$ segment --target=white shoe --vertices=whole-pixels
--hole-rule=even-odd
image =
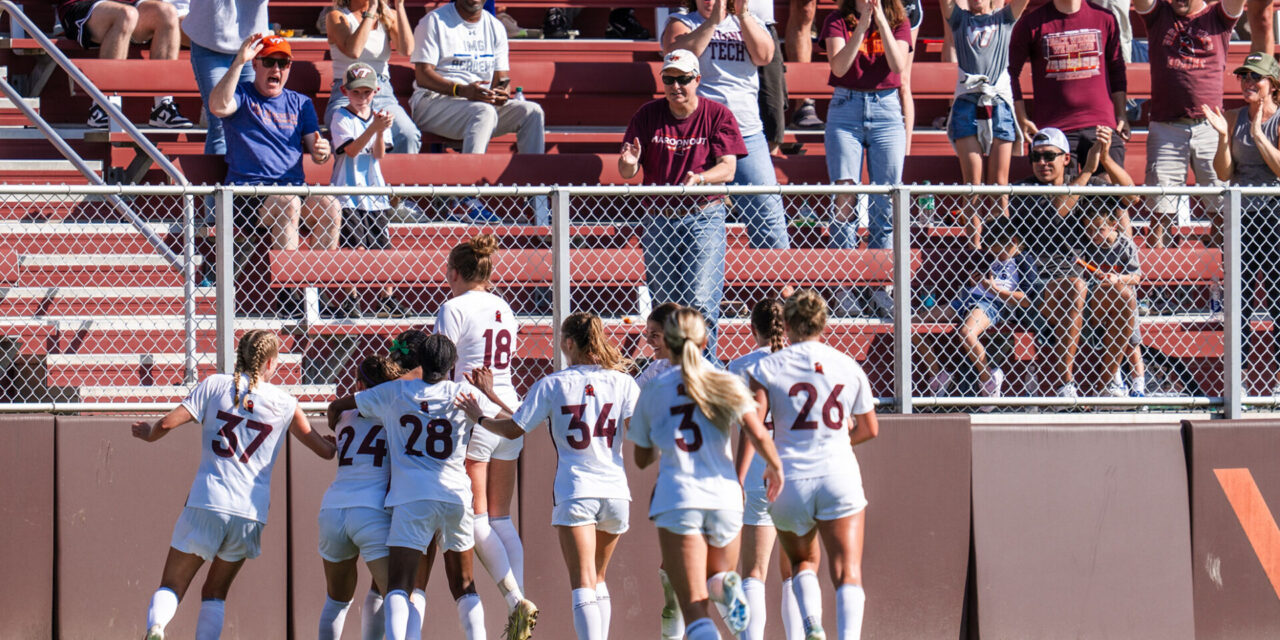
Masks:
[[[990,368],[990,379],[983,386],[983,396],[989,398],[998,398],[1002,397],[1002,389],[1004,378],[1004,374],[1001,368]]]
[[[659,574],[664,593],[664,606],[661,613],[661,631],[663,640],[679,640],[683,638],[685,625],[682,614],[677,603],[677,599],[666,572],[660,569]]]
[[[722,603],[725,607],[726,613],[724,620],[731,633],[736,636],[746,630],[750,619],[750,612],[747,600],[742,587],[742,580],[738,573],[731,571],[724,577],[723,586],[723,599]]]
[[[164,640],[164,633],[162,628],[159,624],[151,626],[143,640]]]
[[[1079,396],[1077,387],[1074,382],[1068,382],[1057,389],[1057,397],[1061,398],[1078,399]]]
[[[826,635],[821,625],[815,621],[806,619],[805,622],[805,630],[806,628],[805,640],[826,640]]]
[[[946,371],[942,371],[931,378],[927,384],[927,389],[928,395],[936,397],[940,396],[944,396],[949,387],[951,379],[951,374]]]
[[[1102,397],[1119,398],[1125,398],[1129,397],[1128,389],[1121,382],[1110,382],[1103,391]]]

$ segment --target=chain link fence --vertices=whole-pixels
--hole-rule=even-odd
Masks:
[[[277,330],[286,344],[276,381],[308,403],[323,403],[349,388],[355,359],[386,347],[404,329],[432,329],[438,309],[452,295],[445,265],[449,249],[485,232],[498,239],[493,291],[509,303],[520,326],[509,362],[520,391],[556,366],[555,329],[566,313],[589,310],[602,316],[618,344],[642,366],[653,355],[645,340],[645,318],[656,305],[670,301],[702,309],[714,337],[708,353],[724,363],[756,348],[748,317],[755,303],[809,286],[826,297],[831,311],[827,340],[863,364],[884,409],[905,411],[1183,408],[1272,404],[1280,373],[1271,354],[1272,309],[1280,310],[1280,287],[1272,286],[1280,217],[1272,214],[1272,193],[1256,190],[924,186],[903,187],[845,186],[765,188],[477,187],[365,189],[234,187],[3,187],[0,197],[6,241],[0,248],[0,277],[5,293],[0,313],[0,402],[12,409],[88,410],[91,403],[126,409],[179,400],[201,376],[234,366],[234,337],[255,327]],[[1152,243],[1144,199],[1178,202],[1177,222]],[[886,246],[868,247],[867,219],[891,220],[893,232]]]

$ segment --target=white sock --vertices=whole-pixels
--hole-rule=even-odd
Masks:
[[[608,636],[611,619],[611,598],[607,586],[603,581],[596,584],[596,601],[600,616],[600,640],[607,640]]]
[[[409,598],[410,605],[414,608],[418,615],[419,621],[425,621],[426,605],[426,594],[424,590],[415,588]]]
[[[195,635],[196,640],[219,640],[222,631],[225,612],[225,601],[220,599],[207,599],[202,601],[201,608],[199,613]]]
[[[467,640],[486,640],[483,606],[478,595],[473,593],[463,595],[457,601],[457,610],[464,631],[464,635]]]
[[[502,540],[493,529],[487,514],[475,515],[473,525],[475,554],[506,596],[508,587],[512,584],[519,585],[514,575],[509,564],[507,553]],[[506,578],[510,578],[510,582],[506,582]],[[507,607],[511,607],[510,600]]]
[[[781,615],[786,640],[802,640],[804,634],[803,625],[803,617],[800,613],[798,605],[793,589],[793,582],[791,578],[787,578],[782,582]]]
[[[1130,381],[1130,388],[1145,393],[1146,389],[1146,379],[1144,374],[1140,376],[1131,376]]]
[[[822,598],[820,585],[814,572],[806,570],[798,573],[793,578],[792,585],[806,633],[809,628],[821,626],[822,616]]]
[[[664,588],[664,613],[670,611],[673,617],[663,618],[662,632],[664,639],[670,639],[679,640],[685,636],[686,629],[683,615],[673,588],[671,588],[669,578],[665,570],[659,569],[660,578]]]
[[[840,586],[837,590],[837,637],[841,640],[859,640],[861,632],[866,596],[862,585],[846,585]]]
[[[179,600],[175,592],[166,587],[160,587],[153,595],[147,614],[147,629],[157,625],[163,630],[175,615]]]
[[[578,640],[600,640],[600,619],[595,590],[588,588],[581,588],[572,590],[573,623],[576,634]]]
[[[727,620],[728,610],[724,603],[724,579],[728,572],[718,572],[707,579],[706,583],[709,599],[714,605],[722,620]]]
[[[745,578],[743,582],[743,589],[749,606],[750,616],[747,629],[740,635],[741,640],[763,640],[766,620],[766,607],[765,586],[763,582],[755,578]]]
[[[153,108],[161,105],[166,102],[172,102],[172,96],[155,96],[153,102]]]
[[[490,519],[491,526],[503,543],[508,560],[508,564],[515,577],[515,580],[522,592],[525,586],[523,565],[524,561],[524,551],[522,541],[509,515]]]
[[[384,600],[382,596],[372,589],[367,592],[362,609],[361,618],[362,640],[383,640],[385,633],[385,621],[383,615],[383,608]]]
[[[346,616],[351,602],[343,602],[335,600],[330,597],[326,597],[326,601],[321,611],[318,635],[319,640],[340,640],[342,635]]]
[[[397,589],[390,592],[386,595],[383,606],[385,618],[385,632],[389,640],[405,640],[409,621],[409,612],[411,608],[406,593],[402,590]]]
[[[686,627],[686,636],[687,640],[720,640],[719,632],[710,618],[704,617],[698,619],[691,623]]]

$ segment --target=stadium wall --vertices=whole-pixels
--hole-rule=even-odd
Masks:
[[[865,638],[1072,637],[1250,638],[1280,636],[1279,535],[1264,497],[1280,495],[1280,421],[970,426],[967,416],[883,416],[880,437],[858,449],[869,501],[865,569],[868,602]],[[157,585],[170,535],[197,463],[200,433],[189,426],[149,446],[128,436],[132,418],[13,416],[0,429],[4,559],[0,606],[6,638],[115,638],[140,636],[148,598]],[[334,468],[289,442],[275,470],[272,505],[261,557],[247,564],[232,590],[224,638],[312,638],[325,591],[316,545],[316,509]],[[554,530],[547,525],[555,453],[545,435],[536,434],[527,442],[517,513],[526,543],[526,589],[543,610],[538,637],[572,638],[567,579]],[[632,472],[633,529],[623,538],[608,578],[613,598],[614,638],[657,637],[660,602],[656,533],[644,517],[653,474]],[[460,631],[438,562],[428,594],[430,637],[456,637]],[[202,576],[198,577],[170,628],[176,638],[192,636]],[[477,563],[490,636],[503,628],[501,599]],[[346,637],[358,638],[359,590]],[[767,637],[781,637],[779,618],[772,609]],[[779,600],[776,567],[768,585],[771,604]],[[829,592],[824,612],[833,630],[835,607]]]

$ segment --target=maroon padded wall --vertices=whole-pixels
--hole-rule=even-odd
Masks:
[[[1074,425],[973,427],[973,506],[978,630],[983,638],[1074,638],[1078,637],[1191,638],[1194,634],[1187,480],[1180,425],[1123,424],[1110,426]]]
[[[1192,540],[1196,634],[1201,640],[1267,638],[1280,637],[1280,595],[1264,568],[1260,556],[1268,558],[1272,573],[1280,577],[1280,532],[1276,532],[1275,515],[1280,507],[1280,420],[1251,420],[1247,421],[1199,421],[1186,423],[1191,471]],[[1232,503],[1245,507],[1242,519]],[[1263,548],[1261,554],[1254,548],[1254,540]]]
[[[54,560],[54,525],[55,433],[53,416],[43,415],[14,415],[0,418],[0,488],[0,542],[0,572],[9,578],[0,582],[0,620],[4,621],[4,635],[19,638],[48,638],[53,636]]]
[[[130,437],[131,418],[85,417],[58,417],[57,422],[58,623],[62,637],[82,639],[142,637],[151,596],[158,585],[174,527],[199,461],[200,447],[205,446],[198,423],[185,424],[153,444]],[[273,473],[272,504],[262,541],[262,556],[247,562],[235,580],[227,602],[223,639],[286,637],[287,578],[286,563],[287,520],[285,454],[282,450]],[[205,569],[200,570],[167,631],[172,638],[193,638]]]

